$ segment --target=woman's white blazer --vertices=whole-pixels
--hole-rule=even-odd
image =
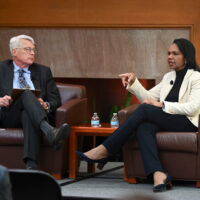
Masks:
[[[165,101],[165,99],[169,93],[173,86],[170,82],[173,81],[173,83],[175,82],[176,74],[176,72],[174,71],[169,72],[165,74],[161,82],[151,89],[150,90],[146,90],[141,84],[138,80],[137,77],[133,84],[127,86],[127,90],[135,95],[139,100],[141,102],[146,99],[151,98],[157,101],[164,102],[165,106],[166,107],[162,110],[167,113],[172,114],[186,115],[191,122],[197,127],[198,127],[198,122],[200,111],[200,72],[196,71],[192,69],[188,69],[186,74],[183,80],[179,93],[178,102],[171,102]]]

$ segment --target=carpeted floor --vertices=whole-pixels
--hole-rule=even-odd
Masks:
[[[152,188],[152,182],[145,180],[137,184],[129,184],[123,180],[123,168],[119,166],[123,166],[123,163],[109,162],[106,166],[103,173],[101,173],[97,176],[89,177],[90,178],[84,177],[84,173],[80,173],[79,180],[74,182],[69,179],[60,180],[59,183],[61,185],[62,193],[64,199],[78,199],[99,200],[112,199],[119,200],[126,199],[149,200],[199,200],[200,196],[200,189],[196,188],[195,182],[173,182],[173,190],[167,191],[160,193],[153,193]],[[84,162],[81,162],[81,171],[86,169],[86,166]],[[114,168],[116,170],[110,170]],[[97,173],[101,172],[97,170]]]

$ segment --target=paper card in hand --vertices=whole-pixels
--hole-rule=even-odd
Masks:
[[[12,90],[11,97],[14,101],[15,100],[26,90],[28,89],[22,89],[13,88]],[[41,90],[30,90],[29,88],[29,90],[33,92],[37,98],[39,98],[41,93]]]

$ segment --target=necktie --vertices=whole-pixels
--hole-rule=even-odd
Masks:
[[[29,89],[30,87],[27,83],[23,73],[26,72],[22,69],[17,70],[19,71],[19,80],[18,78],[20,88],[24,88]]]

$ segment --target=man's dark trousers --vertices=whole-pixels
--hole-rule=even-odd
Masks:
[[[6,128],[18,128],[22,127],[23,128],[24,140],[24,152],[23,159],[29,158],[37,162],[38,158],[39,150],[40,124],[43,119],[48,120],[47,114],[43,108],[40,104],[36,97],[30,90],[26,90],[21,96],[8,107],[6,108],[2,108],[1,113],[0,126]]]

